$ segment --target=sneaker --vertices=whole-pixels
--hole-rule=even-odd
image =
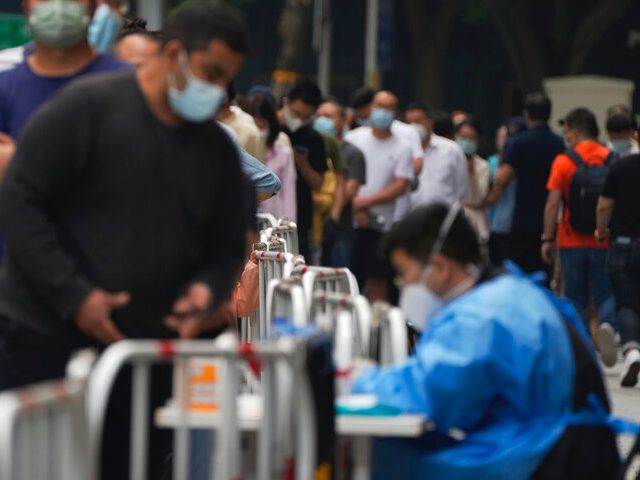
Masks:
[[[640,372],[640,351],[636,349],[629,350],[625,356],[624,365],[621,378],[621,387],[634,387],[638,382],[638,376]]]
[[[608,323],[603,323],[598,328],[596,337],[598,349],[603,363],[607,367],[613,367],[617,363],[618,357],[617,345],[615,337],[615,329]]]

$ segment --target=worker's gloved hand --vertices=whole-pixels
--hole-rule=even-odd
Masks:
[[[212,293],[210,287],[203,283],[195,283],[189,288],[185,294],[174,303],[171,315],[167,316],[164,320],[165,325],[170,329],[176,331],[181,338],[186,339],[191,339],[196,338],[206,332],[218,329],[229,325],[231,316],[225,314],[224,308],[228,304],[223,304],[217,311],[211,311],[212,297]]]
[[[130,299],[129,294],[125,292],[113,294],[100,289],[95,289],[87,296],[77,309],[74,320],[79,330],[88,336],[96,339],[105,345],[109,345],[118,341],[125,339],[125,335],[117,328],[111,318],[111,312],[116,309],[125,307],[129,303]]]

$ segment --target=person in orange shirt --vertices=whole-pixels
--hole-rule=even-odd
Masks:
[[[613,366],[617,360],[617,349],[615,341],[614,320],[614,304],[611,285],[606,266],[608,241],[599,241],[594,237],[594,233],[577,231],[571,216],[570,192],[573,178],[578,168],[574,160],[568,156],[569,151],[557,156],[553,163],[547,186],[549,192],[545,209],[543,243],[541,250],[542,259],[549,264],[553,263],[558,249],[565,282],[565,294],[573,303],[589,328],[588,311],[590,293],[591,291],[599,311],[600,323],[596,339],[603,362],[608,366]],[[594,113],[584,108],[577,108],[569,113],[563,122],[565,141],[588,167],[603,166],[608,160],[609,150],[597,142],[599,131]],[[564,206],[562,218],[556,235],[557,221],[562,204]],[[594,229],[596,212],[594,207],[593,215]]]

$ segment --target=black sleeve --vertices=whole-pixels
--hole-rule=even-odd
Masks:
[[[604,197],[615,199],[617,194],[618,179],[619,175],[618,173],[620,169],[618,164],[614,164],[610,169],[608,174],[601,194]]]
[[[309,160],[310,164],[315,171],[322,174],[328,170],[326,150],[325,149],[324,141],[321,135],[311,129],[309,139]]]
[[[206,261],[201,270],[192,283],[200,281],[206,283],[211,289],[213,296],[213,303],[212,308],[216,308],[229,299],[236,283],[237,276],[245,261],[245,247],[246,235],[249,225],[247,214],[249,210],[245,179],[244,175],[241,170],[238,150],[225,133],[216,125],[218,131],[216,135],[218,146],[216,150],[216,161],[221,162],[222,167],[219,172],[216,192],[212,192],[212,203],[211,207],[212,215],[206,234],[210,245]]]
[[[46,304],[64,318],[69,318],[77,307],[93,288],[91,281],[78,273],[76,261],[62,247],[56,228],[54,212],[69,188],[74,184],[89,157],[89,146],[91,135],[91,113],[89,98],[81,88],[65,89],[39,110],[25,127],[17,143],[18,147],[0,191],[0,228],[4,236],[11,257],[28,278]]]
[[[509,165],[517,172],[520,167],[520,148],[521,142],[516,139],[507,139],[505,146],[505,154],[504,163]]]

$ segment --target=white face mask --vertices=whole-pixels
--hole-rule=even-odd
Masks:
[[[269,129],[260,129],[259,131],[260,139],[262,143],[266,143],[270,133]]]
[[[444,305],[443,300],[426,287],[425,282],[426,278],[424,274],[419,282],[408,284],[402,287],[399,302],[399,307],[403,312],[409,324],[419,332],[425,331],[428,326]]]
[[[429,132],[427,128],[423,125],[419,123],[412,123],[411,125],[419,134],[422,141],[426,140],[429,136]]]
[[[294,116],[293,115],[290,110],[289,107],[285,107],[284,112],[284,117],[285,123],[288,129],[293,133],[294,133],[305,125],[305,122],[299,118]]]

